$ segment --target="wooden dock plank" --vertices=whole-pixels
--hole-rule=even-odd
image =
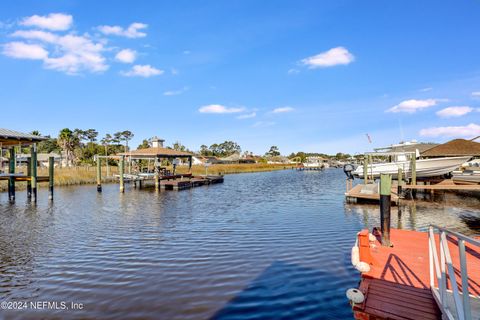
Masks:
[[[364,186],[363,184],[358,184],[351,189],[347,192],[345,194],[347,200],[355,200],[353,201],[363,200],[376,201],[380,201],[380,195],[378,192],[371,194],[366,193],[362,193],[361,191]],[[392,188],[392,192],[391,199],[392,203],[398,203],[399,198],[396,191],[396,188]]]
[[[376,235],[377,241],[371,242],[370,252],[374,261],[369,272],[362,274],[360,290],[364,292],[366,298],[363,304],[354,306],[355,318],[363,319],[370,317],[388,319],[441,319],[441,314],[431,292],[429,274],[428,234],[424,232],[391,229],[390,234],[393,247],[383,247],[379,241],[380,237]],[[469,275],[469,294],[480,295],[480,249],[467,244],[466,256]],[[461,287],[459,272],[459,256],[458,245],[455,240],[449,238],[448,244],[457,277],[457,284]]]

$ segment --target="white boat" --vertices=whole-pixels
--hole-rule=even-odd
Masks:
[[[450,173],[460,167],[465,162],[472,158],[469,156],[464,156],[460,157],[448,157],[425,159],[416,159],[416,174],[417,178],[442,176]],[[407,157],[408,153],[395,153],[393,162],[368,164],[368,176],[373,176],[373,178],[378,178],[382,174],[391,174],[393,178],[397,178],[398,170],[400,167],[406,177],[411,177],[411,160]],[[364,174],[363,164],[362,166],[357,167],[353,174],[358,177],[363,178]],[[415,154],[410,153],[410,157]]]
[[[461,184],[480,184],[480,171],[476,170],[466,170],[462,172],[453,173],[453,175],[452,179],[454,183]]]
[[[327,160],[322,157],[318,156],[309,156],[305,159],[307,160],[303,163],[302,162],[303,167],[308,168],[320,168],[318,169],[328,168],[329,166]]]

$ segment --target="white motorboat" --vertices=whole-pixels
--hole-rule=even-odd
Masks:
[[[452,179],[454,183],[461,184],[480,184],[480,171],[476,170],[466,170],[462,172],[454,172],[453,175]]]
[[[442,176],[450,173],[460,167],[460,166],[471,158],[470,156],[463,156],[459,157],[448,157],[425,159],[416,159],[416,174],[417,178]],[[397,178],[399,168],[401,168],[406,177],[411,177],[411,157],[419,154],[411,153],[403,153],[400,152],[396,153],[386,154],[380,153],[378,155],[388,155],[392,156],[393,162],[379,163],[368,164],[368,176],[373,176],[373,178],[378,178],[382,174],[391,174],[393,178]],[[357,167],[353,174],[358,177],[363,178],[364,174],[363,164],[362,166]],[[373,156],[376,153],[372,153]]]

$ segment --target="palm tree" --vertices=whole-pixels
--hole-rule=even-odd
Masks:
[[[65,151],[67,160],[67,166],[71,166],[73,164],[73,160],[74,154],[73,152],[75,148],[79,143],[79,139],[77,135],[69,129],[65,128],[60,131],[60,132],[57,140],[60,147]]]

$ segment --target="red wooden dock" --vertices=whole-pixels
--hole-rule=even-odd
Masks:
[[[365,297],[363,303],[354,305],[353,310],[356,319],[441,319],[442,314],[432,294],[430,286],[429,251],[428,233],[422,232],[392,229],[389,237],[394,247],[385,247],[381,245],[379,232],[373,232],[377,239],[365,247],[360,246],[360,261],[370,262],[370,271],[362,274],[360,288]],[[478,297],[480,293],[480,248],[466,244],[466,257],[468,269],[468,281],[470,294]],[[460,273],[459,252],[457,242],[451,238],[448,243],[455,271]],[[457,275],[456,279],[461,289],[461,281]],[[367,233],[368,238],[368,231],[362,231],[363,234]]]

